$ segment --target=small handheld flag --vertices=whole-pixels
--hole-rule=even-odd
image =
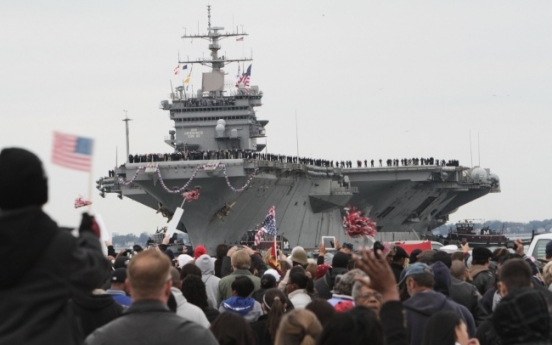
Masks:
[[[90,138],[80,137],[75,135],[59,133],[60,132],[54,132],[54,139],[52,157],[52,163],[68,168],[83,171],[90,171],[92,164],[93,142],[94,140]]]

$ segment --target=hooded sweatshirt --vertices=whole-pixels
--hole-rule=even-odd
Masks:
[[[423,337],[425,326],[429,318],[435,313],[442,310],[453,311],[462,315],[462,313],[456,304],[448,299],[442,294],[432,290],[429,291],[417,293],[403,303],[406,312],[408,341],[410,345],[421,345]]]
[[[463,305],[456,302],[450,298],[451,276],[450,270],[444,263],[440,262],[436,262],[430,266],[434,273],[434,277],[435,281],[434,290],[442,294],[448,298],[450,302],[456,305],[461,314],[462,318],[466,324],[469,336],[474,337],[476,333],[476,327],[474,317],[468,308]]]
[[[85,296],[74,298],[71,302],[72,307],[75,314],[80,320],[81,327],[85,337],[91,333],[96,329],[108,323],[121,315],[124,308],[115,301],[110,295],[103,293],[100,294],[92,294]]]
[[[247,321],[251,323],[257,321],[259,317],[263,315],[262,307],[259,302],[255,301],[252,297],[245,298],[237,296],[233,296],[228,299],[222,301],[221,305],[219,309],[220,312],[232,312],[242,316]]]
[[[85,231],[76,239],[70,232],[58,228],[57,224],[37,206],[8,211],[0,211],[0,232],[2,236],[0,243],[0,261],[2,265],[0,276],[0,315],[10,315],[0,322],[0,344],[74,344],[82,342],[81,334],[73,332],[77,325],[68,301],[76,296],[86,296],[102,280],[107,261],[102,253],[99,241],[91,232]]]
[[[205,254],[198,257],[195,263],[197,267],[201,270],[202,274],[202,280],[205,285],[208,301],[211,307],[218,308],[217,301],[218,288],[220,279],[214,273],[214,263],[210,256]]]

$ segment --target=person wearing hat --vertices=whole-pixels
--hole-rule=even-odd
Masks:
[[[397,282],[400,280],[400,276],[402,272],[403,271],[409,257],[408,253],[401,247],[400,246],[396,246],[395,255],[393,256],[393,260],[390,266],[391,266]]]
[[[305,268],[308,264],[308,260],[306,251],[302,247],[298,246],[293,248],[291,256],[288,259],[292,267],[299,266]],[[289,269],[283,279],[279,283],[278,287],[284,292],[289,281],[289,276],[290,272]]]
[[[218,286],[221,278],[216,277],[214,273],[214,262],[208,254],[203,254],[196,258],[195,265],[201,270],[202,274],[202,280],[205,285],[207,294],[208,300],[211,306],[215,308],[217,307]]]
[[[337,252],[334,256],[332,260],[332,266],[326,270],[325,275],[314,282],[315,289],[318,293],[319,298],[328,299],[332,298],[332,292],[331,292],[334,287],[335,281],[337,276],[348,272],[347,268],[349,260],[349,256],[342,252]]]
[[[127,294],[125,282],[127,275],[126,268],[121,267],[114,270],[111,279],[111,288],[105,291],[107,294],[111,295],[116,302],[125,308],[129,307],[131,303],[131,298]]]
[[[435,284],[435,280],[433,271],[427,264],[418,262],[409,266],[403,270],[399,284],[400,285],[404,283],[410,296],[412,296],[403,303],[406,312],[408,341],[410,345],[421,345],[425,326],[429,318],[435,313],[441,310],[448,310],[456,312],[462,315],[462,312],[456,303],[452,302],[444,295],[433,290]],[[466,320],[463,321],[467,324]]]
[[[60,228],[41,208],[48,200],[48,182],[41,160],[34,154],[21,148],[5,148],[0,153],[0,226],[2,237],[0,244],[0,260],[2,267],[0,278],[0,313],[3,317],[0,323],[0,344],[80,344],[83,339],[73,326],[75,321],[71,316],[69,301],[73,296],[89,294],[96,287],[98,282],[104,280],[107,261],[102,252],[99,240],[99,227],[91,216],[84,214],[79,229],[79,237],[73,236],[70,232]]]
[[[550,315],[547,302],[543,295],[538,291],[532,288],[523,288],[505,296],[498,305],[492,316],[492,320],[493,326],[502,344],[506,345],[523,344],[550,344]]]
[[[495,282],[495,278],[493,274],[489,268],[492,256],[492,252],[488,248],[482,247],[475,247],[472,251],[472,264],[469,270],[469,273],[473,280],[472,282],[482,296],[484,295],[487,290],[493,287]]]

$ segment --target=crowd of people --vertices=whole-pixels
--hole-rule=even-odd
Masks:
[[[237,149],[229,150],[214,150],[198,151],[194,150],[178,151],[172,153],[142,154],[129,155],[128,160],[129,163],[165,162],[170,161],[205,160],[232,159],[242,159],[271,161],[285,163],[291,163],[302,164],[321,167],[353,168],[353,161],[315,159],[311,158],[264,153],[260,153],[256,151]],[[385,163],[387,167],[396,166],[413,166],[424,165],[447,166],[459,166],[459,161],[455,160],[442,160],[431,158],[417,158],[387,159]],[[373,159],[369,162],[367,160],[357,160],[356,167],[368,167],[368,162],[371,168],[378,164]],[[383,160],[379,158],[379,163],[378,167],[383,167]]]
[[[73,232],[59,227],[41,208],[48,200],[47,179],[40,160],[32,153],[19,149],[4,149],[0,154],[0,230],[4,238],[0,245],[0,259],[3,268],[0,277],[0,344],[236,344],[307,345],[312,344],[439,345],[480,345],[551,344],[552,262],[541,269],[525,254],[521,242],[517,241],[513,252],[503,247],[493,251],[483,247],[446,246],[438,250],[413,249],[410,253],[398,244],[376,242],[373,248],[354,248],[351,243],[344,243],[331,250],[320,244],[318,258],[309,259],[305,250],[297,245],[288,257],[279,252],[260,253],[252,247],[219,245],[213,254],[200,245],[176,257],[164,244],[117,252],[106,240],[107,256],[102,253],[99,228],[93,216],[84,213],[79,228]],[[552,242],[546,246],[546,258],[552,261]]]

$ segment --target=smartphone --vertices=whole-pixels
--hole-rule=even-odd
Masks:
[[[336,250],[336,241],[335,236],[322,236],[322,242],[324,245],[327,251],[332,250]]]

